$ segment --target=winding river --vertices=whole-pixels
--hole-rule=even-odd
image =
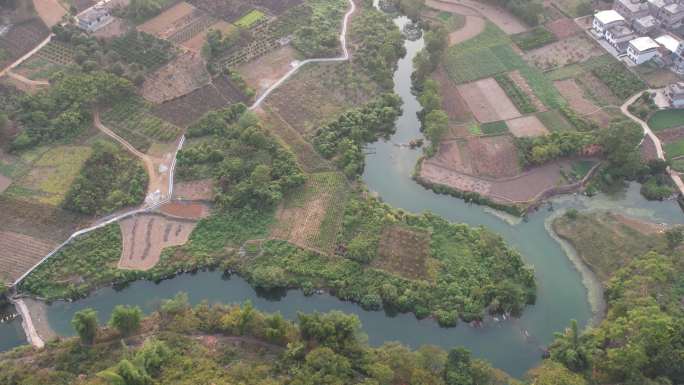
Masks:
[[[416,112],[421,108],[409,90],[413,56],[423,47],[423,40],[405,41],[407,56],[401,59],[394,75],[395,91],[404,101],[403,114],[398,121],[396,134],[387,141],[381,141],[369,146],[364,179],[370,189],[391,205],[413,212],[432,211],[453,221],[485,226],[502,235],[508,243],[522,253],[527,263],[534,265],[538,284],[537,304],[526,308],[521,318],[504,320],[488,319],[483,328],[474,328],[464,324],[449,329],[441,328],[432,320],[417,320],[410,314],[388,315],[381,311],[368,312],[356,305],[338,300],[326,294],[305,297],[300,291],[292,290],[277,298],[260,296],[240,277],[225,278],[218,271],[184,275],[156,284],[145,281],[136,282],[121,291],[105,288],[84,299],[74,302],[57,302],[45,307],[48,321],[53,330],[60,335],[74,335],[69,322],[75,312],[87,307],[98,309],[101,322],[107,319],[116,304],[140,305],[146,312],[153,311],[162,300],[184,290],[194,304],[202,301],[230,303],[251,300],[256,307],[265,311],[279,311],[288,318],[294,318],[297,312],[340,310],[358,315],[371,345],[378,345],[388,341],[399,341],[415,348],[426,343],[448,348],[458,345],[468,347],[475,356],[489,360],[495,366],[519,377],[541,359],[541,348],[551,342],[554,332],[562,330],[574,319],[587,326],[595,313],[600,311],[600,291],[596,289],[589,273],[582,274],[560,245],[547,231],[546,225],[562,208],[573,207],[581,210],[594,209],[615,209],[627,214],[659,222],[684,223],[684,217],[675,202],[649,202],[640,197],[638,185],[632,184],[618,196],[599,195],[590,199],[577,194],[553,199],[554,211],[543,209],[529,216],[527,221],[517,223],[484,207],[467,204],[456,198],[438,195],[422,188],[411,179],[411,174],[421,151],[399,145],[421,136]],[[18,345],[25,341],[18,321],[0,325],[0,351]],[[394,20],[401,28],[408,21],[401,17]]]

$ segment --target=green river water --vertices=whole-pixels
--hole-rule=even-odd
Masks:
[[[421,136],[416,113],[420,108],[410,89],[413,56],[423,47],[423,41],[405,41],[408,55],[400,61],[394,77],[395,91],[404,100],[403,113],[397,123],[397,133],[388,141],[381,141],[369,146],[364,179],[370,189],[391,205],[416,213],[429,210],[453,221],[485,226],[502,235],[510,245],[522,253],[527,263],[534,266],[538,284],[537,304],[526,308],[521,318],[501,320],[492,318],[485,320],[485,327],[477,328],[464,324],[449,329],[441,328],[432,320],[418,320],[411,314],[388,315],[381,311],[369,312],[354,304],[341,301],[326,294],[307,297],[297,290],[284,292],[276,298],[260,296],[240,277],[225,278],[220,272],[203,272],[183,275],[157,284],[145,281],[136,282],[121,291],[105,288],[84,299],[74,302],[56,302],[46,307],[49,325],[60,335],[74,335],[69,322],[75,312],[89,306],[98,310],[101,321],[105,321],[116,304],[140,305],[146,312],[154,311],[162,300],[182,291],[186,292],[193,303],[202,301],[231,303],[249,300],[258,308],[265,311],[279,311],[288,318],[294,318],[297,312],[340,310],[358,315],[371,345],[378,345],[388,341],[398,341],[413,347],[429,343],[449,349],[457,345],[468,347],[475,356],[489,360],[495,366],[515,376],[519,376],[539,362],[542,353],[541,348],[551,342],[554,332],[563,330],[573,318],[585,325],[592,320],[593,311],[600,310],[600,292],[595,289],[589,273],[582,274],[557,241],[547,232],[545,224],[563,208],[572,207],[579,209],[614,209],[626,214],[665,223],[684,223],[684,217],[675,202],[648,202],[639,195],[639,185],[633,184],[617,196],[599,195],[590,199],[577,194],[553,199],[554,212],[544,209],[529,216],[528,220],[512,224],[485,207],[467,204],[456,198],[434,194],[418,185],[410,177],[421,151],[398,145]],[[26,342],[18,321],[0,325],[0,351]],[[404,17],[394,21],[402,27],[407,21]]]

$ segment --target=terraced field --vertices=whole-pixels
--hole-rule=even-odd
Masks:
[[[56,243],[13,232],[5,231],[0,231],[0,264],[0,280],[7,282],[13,282],[32,267],[57,246]]]

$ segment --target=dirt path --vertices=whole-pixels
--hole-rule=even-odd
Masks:
[[[645,136],[648,136],[655,145],[658,158],[665,160],[664,153],[660,139],[655,135],[646,122],[633,115],[629,112],[628,107],[636,101],[642,95],[644,91],[640,91],[631,97],[620,107],[622,114],[636,122],[639,123],[644,131]],[[679,190],[680,194],[684,195],[684,183],[678,173],[669,167],[668,166],[667,171],[670,176]],[[659,90],[649,89],[645,91],[651,93]]]
[[[254,110],[276,89],[299,70],[303,66],[310,63],[323,62],[332,62],[345,61],[349,60],[350,56],[347,45],[346,38],[348,28],[348,24],[350,17],[354,12],[356,8],[355,4],[353,0],[349,0],[350,7],[346,14],[344,15],[341,32],[339,38],[343,52],[342,56],[331,58],[314,58],[305,60],[294,64],[292,69],[271,86],[255,101],[253,105],[249,107],[250,110]]]
[[[458,14],[465,16],[464,26],[449,34],[449,45],[452,46],[461,43],[474,37],[481,33],[484,29],[486,24],[484,18],[476,11],[464,6],[456,4],[446,3],[442,1],[429,0],[425,3],[430,7],[442,11]]]
[[[40,43],[30,51],[20,58],[2,70],[0,72],[0,77],[4,76],[8,72],[19,65],[41,49],[50,42],[54,34],[51,33],[47,38]]]
[[[34,92],[38,90],[43,87],[49,87],[49,82],[46,80],[33,80],[29,79],[22,75],[10,70],[9,69],[6,73],[9,77],[21,83],[26,86],[25,92]]]
[[[94,124],[98,129],[118,142],[128,151],[140,159],[144,164],[149,176],[149,181],[146,202],[150,204],[157,203],[169,198],[170,187],[169,178],[170,180],[169,171],[172,160],[169,156],[162,158],[153,157],[143,153],[138,150],[103,124],[100,119],[99,112],[94,112]]]

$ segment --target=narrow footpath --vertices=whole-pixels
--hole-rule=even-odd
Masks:
[[[632,104],[645,92],[653,93],[660,90],[652,89],[647,89],[649,90],[639,92],[631,97],[620,107],[622,114],[636,122],[639,123],[644,131],[644,134],[650,138],[656,147],[657,156],[659,159],[666,160],[660,139],[656,136],[646,122],[635,116],[629,112],[628,107]],[[678,173],[669,167],[668,166],[667,171],[682,195],[684,195],[684,183]]]
[[[45,344],[41,337],[38,334],[35,328],[28,308],[22,299],[17,299],[12,301],[22,318],[22,326],[26,334],[28,342],[35,347],[39,348],[43,348]]]

